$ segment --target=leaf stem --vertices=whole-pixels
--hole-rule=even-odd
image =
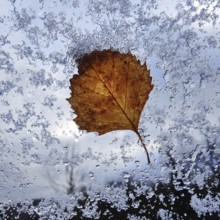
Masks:
[[[150,164],[151,163],[149,154],[143,139],[140,134],[138,130],[135,131],[135,132],[137,135],[142,145],[143,146],[147,156],[148,164]]]

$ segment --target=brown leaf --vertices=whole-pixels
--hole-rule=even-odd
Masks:
[[[77,118],[73,120],[79,125],[81,129],[91,132],[95,131],[101,134],[115,130],[133,130],[138,136],[144,147],[148,157],[148,162],[150,162],[148,153],[143,141],[138,131],[138,125],[142,110],[148,98],[149,93],[153,88],[151,81],[150,71],[147,69],[146,64],[142,65],[140,63],[136,58],[129,53],[125,54],[122,54],[116,51],[105,50],[103,51],[94,51],[76,60],[78,67],[79,75],[74,75],[70,81],[71,96],[68,100],[77,114]]]

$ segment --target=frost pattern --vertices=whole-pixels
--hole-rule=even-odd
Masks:
[[[220,18],[220,5],[218,0],[198,0],[194,1],[184,0],[172,1],[150,0],[98,0],[46,1],[22,0],[12,1],[2,0],[0,12],[0,145],[1,156],[0,161],[0,199],[0,218],[21,213],[41,219],[76,219],[80,216],[84,218],[97,219],[102,217],[108,219],[114,218],[117,213],[121,213],[121,219],[183,219],[208,217],[219,218],[220,209],[219,204],[220,134],[220,68],[219,64],[220,54]],[[85,53],[109,48],[125,53],[129,51],[136,56],[142,63],[147,62],[153,78],[154,89],[141,117],[140,128],[151,155],[153,165],[147,166],[145,155],[135,136],[129,131],[113,132],[102,137],[79,130],[72,120],[76,116],[65,99],[69,97],[69,80],[77,70],[74,60]]]

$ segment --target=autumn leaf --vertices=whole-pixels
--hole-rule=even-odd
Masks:
[[[132,130],[137,134],[145,150],[149,164],[150,160],[148,152],[143,140],[138,130],[138,126],[141,113],[150,93],[153,88],[151,81],[150,71],[147,69],[146,64],[142,65],[140,63],[131,53],[123,54],[116,51],[106,50],[102,51],[94,51],[76,60],[78,67],[79,75],[73,75],[73,77],[70,81],[71,96],[68,100],[78,117],[73,120],[79,125],[80,129],[86,130],[90,132],[97,132],[101,135],[114,130]]]

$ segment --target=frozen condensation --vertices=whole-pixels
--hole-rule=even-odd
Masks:
[[[220,56],[220,4],[218,0],[180,0],[176,1],[148,0],[80,0],[64,1],[2,0],[0,12],[0,154],[0,218],[16,218],[16,213],[41,219],[79,219],[79,217],[91,219],[115,219],[120,212],[120,219],[175,219],[220,218],[219,184],[220,154],[220,68],[219,64]],[[70,96],[69,79],[78,72],[75,60],[85,53],[112,48],[123,53],[131,52],[143,63],[147,63],[153,79],[154,88],[142,113],[139,128],[150,154],[152,162],[149,166],[145,154],[135,134],[130,131],[114,131],[103,136],[79,130],[77,126],[72,120],[76,116],[66,100]]]

